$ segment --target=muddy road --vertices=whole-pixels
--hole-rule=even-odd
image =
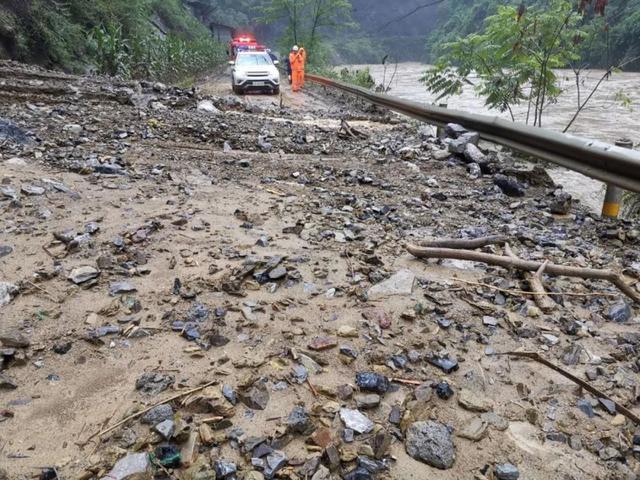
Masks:
[[[503,234],[521,257],[576,266],[622,270],[634,286],[640,276],[638,225],[599,219],[576,201],[567,200],[546,174],[504,151],[480,144],[478,162],[465,161],[427,128],[355,101],[310,87],[301,95],[231,97],[226,76],[212,76],[192,91],[156,84],[69,76],[12,63],[0,63],[0,464],[0,479],[49,478],[288,479],[534,479],[633,479],[638,473],[636,424],[611,409],[610,399],[638,412],[638,307],[608,282],[544,276],[545,289],[552,294],[553,310],[544,314],[527,292],[530,287],[519,272],[460,260],[420,261],[406,252],[405,245],[436,238],[472,238]],[[495,354],[517,350],[535,352],[598,388],[606,397],[601,401],[560,375],[534,362]],[[505,175],[523,196],[507,196],[499,175]],[[503,246],[490,245],[482,250],[502,254]]]

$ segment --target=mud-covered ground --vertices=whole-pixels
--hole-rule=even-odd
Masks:
[[[5,62],[0,71],[0,479],[172,478],[411,479],[633,479],[640,470],[633,450],[638,426],[568,379],[536,362],[497,354],[513,351],[536,352],[637,414],[640,337],[635,305],[608,282],[547,276],[543,280],[556,303],[553,312],[543,313],[525,292],[529,287],[518,271],[458,260],[420,261],[406,252],[405,245],[440,238],[474,238],[501,233],[520,257],[575,266],[623,270],[632,285],[640,272],[637,225],[599,219],[574,201],[567,214],[558,215],[558,199],[568,202],[544,173],[489,145],[482,145],[484,175],[448,150],[432,129],[311,86],[301,95],[230,97],[226,77],[214,76],[194,90],[63,75]],[[139,416],[102,435],[96,435],[141,410],[207,383],[211,386],[168,402],[173,411],[155,417]],[[136,453],[143,464],[140,477],[121,476],[112,467]],[[507,197],[495,182],[504,173],[524,191],[524,197]],[[371,393],[355,375],[364,371],[383,375]],[[362,434],[347,428],[356,408],[365,416]],[[451,370],[434,365],[443,358],[451,360]],[[487,246],[482,251],[503,254],[502,246]],[[343,119],[356,131],[340,131]],[[427,432],[415,439],[418,426]]]

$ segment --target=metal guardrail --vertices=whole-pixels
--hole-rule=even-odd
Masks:
[[[635,192],[640,192],[640,152],[619,147],[594,140],[584,139],[552,131],[511,122],[495,117],[473,114],[430,105],[425,105],[381,94],[374,93],[363,88],[315,75],[308,74],[304,77],[311,82],[339,89],[367,100],[372,103],[431,124],[443,126],[449,123],[457,123],[472,131],[478,132],[483,139],[556,164],[598,180]]]

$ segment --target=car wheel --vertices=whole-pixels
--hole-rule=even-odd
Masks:
[[[273,95],[279,95],[280,93],[280,87],[277,87],[273,89]]]

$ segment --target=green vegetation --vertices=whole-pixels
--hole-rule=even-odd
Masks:
[[[461,93],[463,85],[473,84],[477,94],[485,98],[486,105],[490,108],[509,112],[514,120],[512,107],[525,101],[528,106],[525,122],[542,127],[543,113],[547,105],[556,101],[561,92],[554,69],[562,68],[580,60],[580,45],[587,35],[581,28],[582,18],[570,0],[552,0],[546,8],[532,7],[528,8],[508,6],[499,7],[495,15],[488,17],[485,29],[480,33],[471,34],[461,40],[445,44],[446,54],[422,79],[428,89],[442,97]]]
[[[224,60],[224,48],[212,38],[207,28],[195,18],[180,0],[60,0],[55,2],[48,0],[9,0],[0,10],[0,38],[8,48],[10,56],[21,61],[39,63],[72,71],[82,71],[92,66],[100,73],[130,77],[144,77],[171,81],[198,74]]]

